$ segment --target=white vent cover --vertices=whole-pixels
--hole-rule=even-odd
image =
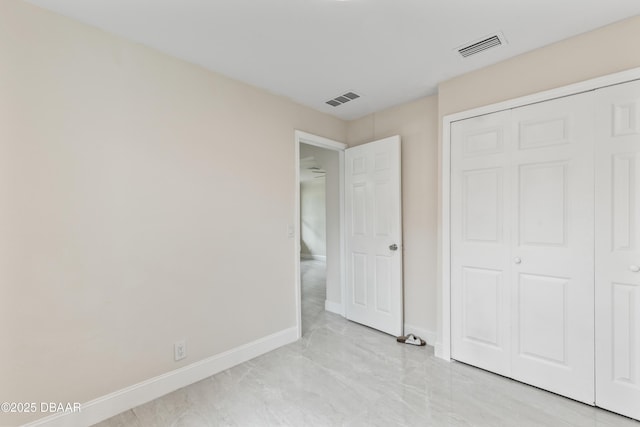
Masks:
[[[334,107],[337,107],[345,103],[349,102],[358,98],[361,96],[352,91],[350,91],[327,101],[326,100],[326,104],[328,104]]]
[[[456,49],[459,54],[464,58],[474,55],[492,48],[498,47],[506,44],[506,40],[502,33],[497,33],[492,35],[484,37],[483,38],[464,45]]]

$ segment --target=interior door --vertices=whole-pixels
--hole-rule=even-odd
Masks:
[[[451,335],[452,358],[510,377],[510,273],[511,265],[509,257],[510,234],[509,221],[510,192],[509,169],[511,144],[510,111],[503,111],[452,123],[451,129],[452,140],[451,191]]]
[[[606,88],[596,91],[597,102],[596,163],[596,378],[596,404],[602,407],[640,420],[640,82],[632,82]]]
[[[594,403],[594,189],[593,166],[594,124],[593,92],[581,94],[517,108],[512,110],[513,147],[511,164],[512,200],[511,270],[512,340],[512,376],[516,379],[590,404]]]
[[[345,150],[345,174],[346,262],[347,282],[346,313],[348,319],[396,336],[403,335],[402,247],[401,178],[400,136],[395,136]]]

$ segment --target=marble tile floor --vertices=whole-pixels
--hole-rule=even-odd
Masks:
[[[324,311],[324,264],[317,261],[304,261],[302,265],[303,291],[303,338],[298,341],[114,417],[97,425],[101,427],[126,427],[272,426],[515,426],[592,427],[619,426],[640,427],[640,423],[612,413],[586,405],[456,362],[449,363],[434,357],[432,347],[417,347],[396,343],[394,338]]]

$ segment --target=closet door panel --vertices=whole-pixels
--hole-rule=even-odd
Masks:
[[[633,82],[596,90],[597,107],[596,160],[596,393],[596,405],[635,418],[640,420],[640,236],[639,232],[640,206],[640,82]]]
[[[594,334],[593,187],[593,93],[587,93],[513,109],[512,114],[514,144],[510,181],[514,183],[511,191],[513,232],[511,242],[512,271],[510,275],[512,315],[511,345],[513,378],[590,404],[594,403]]]
[[[500,112],[459,122],[452,123],[452,189],[451,193],[452,253],[452,355],[454,359],[505,375],[510,375],[510,313],[508,247],[510,243],[509,228],[505,221],[508,217],[509,196],[508,161],[510,143],[509,112]]]

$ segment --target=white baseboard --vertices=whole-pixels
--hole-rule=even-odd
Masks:
[[[325,300],[325,310],[339,315],[344,317],[344,308],[342,304],[340,303],[333,302],[328,300]]]
[[[417,335],[426,341],[428,345],[433,346],[436,344],[437,335],[435,331],[431,331],[424,329],[405,323],[404,326],[404,335],[411,334]]]
[[[324,255],[319,255],[307,254],[303,254],[301,253],[300,255],[301,259],[310,260],[317,260],[326,262],[326,258],[328,258]]]
[[[434,355],[438,358],[446,360],[450,360],[448,359],[443,356],[442,343],[438,342],[436,342],[434,346]]]
[[[263,354],[290,343],[296,341],[298,337],[297,328],[293,327],[273,334],[195,363],[128,387],[82,404],[81,411],[73,413],[66,413],[49,416],[24,425],[23,427],[72,427],[92,425],[181,388],[194,383]]]

